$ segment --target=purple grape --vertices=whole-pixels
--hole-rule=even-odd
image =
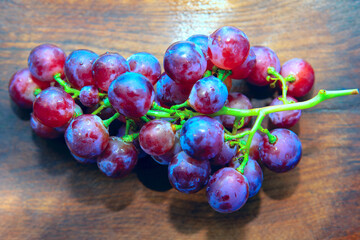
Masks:
[[[43,124],[38,120],[35,118],[33,113],[31,113],[30,124],[32,129],[35,133],[37,135],[43,138],[52,139],[58,138],[62,134],[54,128],[50,127],[47,126]]]
[[[64,77],[64,67],[66,56],[63,50],[56,46],[51,44],[43,44],[34,48],[31,52],[28,59],[28,66],[31,73],[35,78],[41,81],[50,82],[54,81],[54,75],[59,73]]]
[[[162,155],[169,151],[173,148],[175,139],[175,132],[170,123],[164,120],[156,119],[146,123],[141,129],[139,135],[139,142],[141,147],[147,154],[157,156]]]
[[[283,128],[289,128],[295,125],[299,120],[301,116],[301,110],[289,110],[291,111],[286,111],[270,113],[269,116],[270,120],[276,127]],[[283,105],[283,101],[279,100],[279,98],[276,98],[271,102],[270,106],[281,105]],[[290,96],[285,97],[288,101],[292,101],[296,103],[297,101],[296,99]],[[282,97],[282,94],[281,96],[278,97]]]
[[[220,110],[224,105],[228,97],[228,92],[227,88],[223,82],[219,79],[213,76],[211,76],[201,79],[195,83],[190,93],[189,99],[189,103],[191,107],[195,110],[200,113],[207,114],[211,114],[216,112]]]
[[[109,137],[109,143],[106,148],[103,152],[97,159],[97,164],[101,172],[110,177],[121,178],[125,177],[125,176],[129,175],[134,168],[137,162],[138,158],[138,154],[134,144],[124,142],[121,138],[115,137]]]
[[[197,160],[192,158],[183,151],[174,156],[168,167],[168,174],[169,180],[172,186],[179,191],[185,193],[193,193],[197,192],[203,188],[207,184],[210,174],[211,169],[210,164],[208,160],[202,161]]]
[[[294,168],[299,162],[301,158],[302,154],[302,148],[301,143],[297,135],[291,131],[287,129],[275,129],[269,132],[277,138],[275,143],[271,144],[266,134],[264,137],[259,147],[260,158],[262,162],[266,167],[275,172],[286,172]]]
[[[254,69],[246,80],[251,84],[258,86],[264,86],[268,85],[272,82],[271,81],[267,81],[266,79],[268,75],[267,70],[268,72],[268,67],[274,67],[277,72],[279,72],[281,68],[280,61],[278,57],[274,51],[267,47],[259,46],[255,46],[251,48],[254,52],[256,57],[256,63]]]
[[[180,131],[177,131],[175,134],[175,139],[173,147],[168,151],[165,154],[157,156],[152,156],[153,159],[158,163],[162,165],[168,165],[171,161],[174,156],[178,153],[182,151],[180,143]]]
[[[162,107],[163,106],[171,107],[173,105],[180,104],[186,101],[188,98],[190,94],[193,85],[187,85],[179,83],[174,82],[166,73],[163,73],[160,77],[156,85],[156,98]]]
[[[34,93],[35,89],[45,89],[50,86],[49,82],[43,82],[38,80],[30,74],[30,70],[26,68],[16,72],[11,78],[9,82],[9,94],[12,100],[20,107],[26,109],[31,109],[33,106],[33,102],[35,99]]]
[[[189,41],[194,43],[202,49],[200,50],[202,50],[206,60],[207,60],[207,70],[212,70],[212,69],[214,65],[211,61],[209,57],[208,56],[208,43],[209,37],[205,35],[199,34],[195,35],[194,35],[188,38],[186,41]]]
[[[225,142],[223,145],[222,149],[214,158],[210,159],[210,161],[211,165],[218,166],[224,166],[230,162],[235,156],[237,152],[238,148],[238,147],[235,146],[233,147],[230,146],[230,142]]]
[[[229,77],[232,79],[244,79],[248,77],[251,73],[255,67],[256,61],[256,57],[254,52],[252,48],[250,48],[249,54],[244,62],[239,66],[233,69],[232,68],[232,73]]]
[[[224,135],[223,126],[216,120],[212,118],[205,116],[195,116],[186,121],[181,130],[180,141],[182,149],[191,157],[199,160],[203,160],[210,159],[214,157],[221,151],[224,141]]]
[[[100,98],[99,97],[99,92],[97,88],[97,87],[93,86],[86,86],[82,88],[80,92],[79,99],[82,104],[87,107],[91,107],[94,106],[99,103]]]
[[[234,92],[235,93],[230,93],[228,96],[228,102],[224,105],[231,108],[242,109],[251,109],[252,105],[249,99],[244,95],[240,93]],[[224,126],[229,129],[232,129],[235,120],[235,116],[223,115],[220,118],[223,123]],[[245,117],[244,122],[244,126],[248,125],[251,120],[251,117]]]
[[[153,55],[149,53],[143,52],[139,52],[141,53],[136,53],[131,56],[127,59],[130,69],[131,72],[134,72],[139,73],[143,75],[155,86],[155,85],[159,78],[161,73],[161,67],[159,62],[157,58]]]
[[[257,161],[253,159],[250,157],[244,169],[244,176],[247,178],[249,186],[249,198],[250,198],[256,195],[259,191],[262,185],[263,179],[263,173],[261,168]]]
[[[287,82],[288,88],[288,94],[294,97],[302,97],[306,95],[311,89],[313,85],[315,80],[315,76],[314,71],[312,67],[309,63],[302,59],[295,58],[288,61],[283,64],[282,68],[280,73],[284,78],[291,74],[297,79],[293,82]]]
[[[236,211],[240,209],[246,202],[248,198],[249,194],[249,187],[248,180],[239,172],[232,168],[227,167],[219,170],[212,175],[207,186],[207,198],[210,205],[215,211],[223,213],[231,213]]]
[[[54,128],[59,132],[59,133],[64,134],[67,128],[74,117],[79,116],[83,114],[83,110],[81,108],[78,104],[75,104],[75,108],[73,117],[68,122],[62,126]]]
[[[117,53],[107,53],[102,55],[93,63],[92,68],[92,75],[96,84],[100,89],[107,92],[110,85],[117,77],[126,72],[130,71],[129,65],[125,58]]]
[[[218,29],[213,33],[209,36],[208,49],[208,55],[211,61],[218,67],[222,69],[229,70],[233,69],[241,65],[246,59],[249,53],[250,45],[247,37],[245,33],[234,27],[226,26]]]
[[[72,156],[73,156],[76,161],[82,164],[92,164],[97,162],[96,158],[85,158],[79,157],[75,155],[71,152],[70,152]]]
[[[110,102],[115,109],[117,111],[127,117],[134,118],[138,118],[145,115],[151,107],[154,100],[155,95],[153,86],[147,78],[142,75],[138,73],[127,72],[121,75],[112,82],[109,88],[108,97]]]
[[[82,158],[94,158],[100,155],[104,151],[108,144],[109,140],[109,135],[108,131],[105,127],[101,118],[95,115],[88,114],[84,114],[73,119],[70,124],[65,133],[65,137],[66,143],[68,147],[73,154]]]
[[[164,68],[167,75],[173,80],[178,83],[185,84],[193,84],[202,77],[206,70],[207,64],[205,57],[202,51],[198,46],[191,42],[185,41],[181,41],[173,44],[168,48],[165,54],[164,59]]]
[[[62,89],[54,87],[50,87],[40,93],[35,99],[33,105],[34,115],[40,122],[49,127],[60,127],[69,122],[69,120],[73,117],[75,109],[75,103],[72,97]]]
[[[96,84],[93,78],[92,73],[92,66],[94,61],[98,58],[97,54],[89,50],[80,49],[74,51],[67,57],[64,68],[66,77],[70,84],[75,88],[79,90],[85,86],[94,85]]]

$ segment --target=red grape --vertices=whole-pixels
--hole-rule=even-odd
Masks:
[[[262,170],[257,161],[253,159],[250,157],[244,169],[244,175],[247,179],[249,184],[249,198],[250,198],[256,195],[259,191],[262,185],[263,179],[263,174]]]
[[[224,166],[230,162],[235,156],[237,152],[238,148],[236,146],[232,147],[230,146],[230,142],[225,142],[223,145],[222,149],[214,158],[210,159],[210,161],[211,165],[218,166]]]
[[[251,109],[252,105],[249,99],[244,95],[240,93],[235,92],[233,93],[229,93],[228,98],[228,102],[224,105],[231,108],[242,109]],[[225,127],[231,129],[233,126],[235,120],[235,116],[226,115],[222,115],[220,118],[222,122]],[[246,126],[251,121],[251,117],[245,117],[244,122],[244,126]]]
[[[256,61],[256,57],[254,52],[252,48],[250,48],[249,54],[244,62],[239,66],[231,70],[232,72],[232,73],[229,77],[232,79],[244,79],[248,77],[251,73],[255,67]]]
[[[136,53],[131,56],[127,59],[128,65],[129,63],[130,71],[133,72],[139,73],[141,74],[148,78],[149,81],[154,85],[155,85],[159,78],[161,73],[161,67],[159,62],[157,58],[151,54],[149,53],[143,52],[139,52],[141,53]]]
[[[85,158],[79,157],[75,155],[71,152],[70,152],[72,156],[73,156],[76,161],[82,164],[89,164],[96,163],[96,158]]]
[[[49,127],[43,124],[37,119],[34,117],[33,113],[31,113],[30,124],[32,129],[35,133],[37,135],[43,138],[52,139],[54,139],[60,136],[61,136],[61,132],[57,131],[55,128]]]
[[[157,156],[152,156],[153,159],[158,163],[162,165],[168,165],[171,161],[174,156],[178,153],[182,151],[180,143],[180,131],[177,131],[175,134],[175,139],[173,147],[168,151],[165,154]]]
[[[289,128],[295,125],[299,120],[301,116],[301,110],[292,110],[288,111],[284,111],[271,113],[269,115],[270,120],[276,127],[283,128]],[[279,100],[279,98],[275,98],[271,103],[270,106],[281,105],[283,105],[283,101]],[[294,98],[289,96],[286,96],[287,100],[290,101],[296,102],[298,101]]]
[[[80,92],[79,99],[82,104],[87,107],[91,107],[94,106],[99,103],[99,93],[98,89],[94,86],[84,86],[81,90]]]

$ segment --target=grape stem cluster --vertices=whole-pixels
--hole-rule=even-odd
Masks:
[[[306,101],[296,103],[286,100],[287,86],[286,82],[291,82],[295,80],[294,76],[290,75],[284,79],[273,67],[269,67],[267,80],[272,81],[271,86],[274,87],[277,81],[281,81],[282,91],[282,98],[278,98],[285,104],[249,109],[238,109],[225,106],[217,112],[206,116],[213,117],[225,115],[235,116],[235,120],[233,128],[231,132],[225,129],[224,140],[229,141],[231,146],[238,145],[238,161],[243,160],[237,170],[243,174],[244,170],[249,158],[250,147],[255,133],[259,131],[267,135],[271,144],[274,144],[277,140],[276,136],[270,134],[269,130],[262,127],[261,124],[264,118],[267,114],[284,111],[305,109],[313,107],[326,100],[338,97],[359,94],[358,89],[340,90],[332,91],[320,90],[316,96]],[[193,116],[206,115],[187,109],[187,107],[191,107],[188,100],[183,103],[172,106],[170,109],[162,107],[154,102],[151,109],[143,116],[140,119],[145,122],[150,122],[149,116],[159,118],[168,118],[170,122],[174,122],[180,119],[180,125],[172,124],[175,131],[180,130],[185,121]],[[60,74],[55,74],[54,79],[65,89],[63,90],[71,94],[73,98],[78,98],[80,91],[72,88],[62,79]],[[133,142],[139,135],[139,133],[128,134],[131,126],[136,126],[134,120],[126,118],[126,130],[125,135],[121,138],[126,142]],[[251,130],[236,134],[237,130],[243,126],[245,117],[251,116],[257,116],[256,120]],[[232,72],[217,68],[210,71],[205,72],[204,77],[211,76],[213,71],[220,80],[224,81]],[[106,93],[99,93],[99,97],[103,98],[99,107],[91,114],[97,114],[106,108],[112,107]],[[102,121],[107,128],[116,119],[120,117],[121,113],[115,113],[111,118]],[[248,135],[247,141],[241,139]]]

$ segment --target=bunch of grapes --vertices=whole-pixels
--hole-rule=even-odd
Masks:
[[[28,59],[28,67],[15,73],[9,82],[9,93],[14,102],[22,108],[32,108],[31,125],[34,132],[41,137],[51,139],[63,136],[74,159],[84,164],[96,163],[101,172],[110,177],[123,178],[133,170],[139,158],[149,154],[158,164],[168,165],[168,178],[174,188],[183,193],[195,193],[205,187],[209,204],[216,211],[226,213],[237,211],[246,203],[247,199],[257,194],[262,185],[263,173],[259,163],[270,170],[281,173],[291,170],[299,163],[302,153],[301,142],[295,133],[287,129],[299,121],[302,109],[309,108],[327,99],[359,93],[356,89],[336,91],[321,90],[314,98],[304,102],[297,102],[296,98],[306,95],[315,83],[314,71],[309,63],[301,59],[292,59],[281,65],[276,53],[268,47],[250,45],[247,35],[236,27],[220,27],[210,35],[194,35],[186,40],[174,43],[165,52],[162,74],[160,63],[152,54],[143,52],[137,53],[126,59],[117,53],[106,53],[100,56],[89,50],[77,50],[66,56],[63,50],[51,44],[44,44],[33,48]],[[232,81],[238,81],[242,79],[253,85],[277,87],[282,92],[268,107],[252,108],[251,102],[244,94],[236,92],[229,93]],[[261,124],[266,114],[277,128],[271,131],[262,127]],[[116,134],[109,135],[109,127],[115,120],[122,123]],[[249,126],[252,117],[256,117],[253,126]]]

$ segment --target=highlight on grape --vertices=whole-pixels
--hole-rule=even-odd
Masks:
[[[123,178],[132,172],[139,158],[149,155],[159,164],[168,166],[168,177],[171,184],[178,191],[190,194],[205,188],[209,205],[217,212],[229,213],[239,210],[248,200],[259,192],[263,181],[263,173],[259,163],[270,170],[280,173],[289,171],[299,164],[302,154],[302,145],[298,136],[288,129],[298,122],[301,116],[301,110],[310,108],[326,100],[342,96],[359,94],[358,89],[328,91],[323,89],[311,99],[299,103],[297,99],[309,93],[316,79],[312,66],[306,60],[294,58],[281,65],[275,51],[265,46],[250,46],[247,35],[236,27],[224,26],[209,35],[192,35],[187,40],[174,43],[165,51],[162,74],[160,62],[150,53],[142,52],[134,54],[127,59],[117,53],[107,53],[100,55],[85,49],[75,50],[67,56],[61,48],[51,44],[43,44],[34,48],[28,57],[28,67],[18,71],[11,78],[9,84],[9,95],[19,107],[32,110],[30,124],[34,132],[40,137],[52,139],[64,136],[67,145],[75,160],[84,164],[96,164],[102,173],[110,177]],[[229,92],[232,82],[243,80],[253,85],[278,88],[280,93],[269,106],[253,108],[247,96],[238,92]],[[261,125],[266,114],[277,128],[270,131]],[[115,120],[122,123],[115,136],[110,136],[109,129]],[[253,117],[254,125],[249,125]],[[211,172],[216,167],[217,171]]]

